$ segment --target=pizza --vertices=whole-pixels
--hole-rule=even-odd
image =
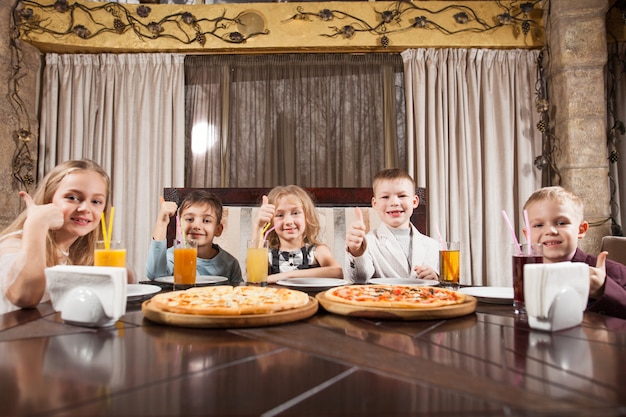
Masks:
[[[244,315],[265,314],[297,308],[306,305],[309,301],[309,296],[304,292],[283,288],[244,286],[235,287],[229,286],[210,286],[206,287],[197,287],[182,291],[176,291],[158,294],[150,300],[159,309],[167,312],[196,315]]]
[[[336,287],[326,291],[325,296],[329,300],[341,303],[367,307],[397,308],[400,309],[423,309],[434,308],[452,305],[461,304],[465,301],[465,295],[461,293],[443,288],[419,286],[373,285],[350,285],[348,286]]]

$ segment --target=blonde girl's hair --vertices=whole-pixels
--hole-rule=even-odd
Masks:
[[[84,159],[82,160],[72,160],[61,163],[51,170],[40,182],[32,197],[34,204],[41,205],[51,203],[61,181],[69,174],[84,171],[92,171],[98,173],[106,183],[106,195],[104,212],[107,217],[110,209],[111,182],[108,174],[95,162],[91,160]],[[69,263],[76,265],[93,265],[93,255],[97,240],[102,239],[101,228],[98,227],[88,234],[80,237],[69,247]],[[55,230],[49,230],[46,240],[46,266],[56,266],[60,261],[58,254],[59,248],[56,242],[56,234]],[[0,235],[22,230],[27,216],[27,210],[23,210],[18,216]]]
[[[533,204],[544,201],[552,201],[568,206],[573,209],[581,223],[584,219],[584,205],[581,198],[578,195],[559,186],[552,186],[548,187],[544,187],[537,190],[530,196],[524,205],[523,209],[525,210]]]
[[[309,193],[301,187],[293,185],[275,187],[268,193],[268,203],[275,204],[281,199],[285,197],[294,197],[300,201],[305,217],[306,222],[304,236],[304,240],[305,244],[318,245],[322,244],[319,239],[320,227],[320,223],[314,203]],[[273,230],[268,236],[268,239],[270,248],[278,248],[280,244],[278,236]]]

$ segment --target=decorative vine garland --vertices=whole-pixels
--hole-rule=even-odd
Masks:
[[[19,82],[26,75],[18,39],[28,40],[30,35],[44,33],[63,38],[93,39],[105,34],[114,35],[134,34],[142,41],[154,41],[160,39],[170,39],[185,45],[198,45],[204,48],[209,37],[227,44],[242,44],[252,37],[269,35],[271,28],[257,31],[250,27],[250,33],[241,30],[245,25],[243,14],[228,15],[226,8],[213,16],[198,16],[190,11],[182,11],[157,18],[150,5],[107,2],[71,2],[67,0],[57,0],[53,2],[40,2],[36,0],[16,0],[11,10],[10,47],[12,55],[9,97],[20,125],[13,134],[16,145],[13,160],[12,178],[27,189],[34,184],[34,159],[29,148],[35,136],[32,132],[29,116],[19,94]],[[481,16],[473,7],[452,4],[438,9],[423,7],[427,2],[398,1],[393,3],[385,3],[382,10],[375,10],[375,19],[371,22],[371,10],[363,8],[369,19],[337,9],[326,8],[316,11],[306,11],[303,5],[298,6],[296,14],[287,20],[339,22],[344,24],[328,27],[330,32],[321,32],[319,36],[352,38],[363,32],[378,36],[381,47],[386,50],[392,42],[393,34],[414,31],[417,36],[427,30],[435,30],[447,35],[489,32],[506,26],[512,29],[514,36],[527,36],[534,30],[533,34],[539,39],[542,27],[534,17],[542,12],[536,7],[542,0],[524,1],[499,1],[495,2],[502,12],[495,15]],[[550,157],[550,153],[544,152],[544,156]]]

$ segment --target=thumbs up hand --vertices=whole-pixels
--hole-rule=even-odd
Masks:
[[[355,216],[356,220],[349,227],[346,234],[346,244],[348,252],[356,257],[362,256],[366,249],[366,242],[365,238],[366,232],[366,227],[363,221],[363,216],[360,208],[355,206]]]
[[[604,288],[604,284],[606,280],[606,269],[605,265],[608,252],[604,251],[598,255],[595,267],[589,267],[590,273],[590,298],[595,299],[600,298],[603,294]]]
[[[31,196],[26,191],[20,191],[19,194],[26,206],[27,214],[27,218],[25,224],[32,225],[35,227],[43,227],[47,229],[54,230],[60,229],[64,223],[64,217],[62,212],[59,207],[51,203],[40,205],[35,204]]]
[[[256,222],[257,228],[262,229],[267,223],[271,223],[273,219],[275,210],[275,205],[269,203],[268,197],[264,195],[262,198],[262,202],[261,206],[257,215]]]
[[[166,224],[169,223],[171,217],[175,215],[178,209],[177,203],[172,201],[165,201],[161,195],[160,200],[159,219]]]

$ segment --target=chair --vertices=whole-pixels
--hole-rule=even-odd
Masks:
[[[616,236],[603,236],[601,244],[601,250],[609,252],[607,258],[613,260],[622,264],[626,265],[626,237]]]

